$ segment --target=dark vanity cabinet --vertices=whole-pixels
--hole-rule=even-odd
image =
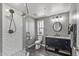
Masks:
[[[67,51],[71,53],[71,43],[70,39],[60,38],[47,37],[45,38],[46,40],[46,50],[47,48],[51,48],[55,49],[56,53],[57,52],[60,50]]]

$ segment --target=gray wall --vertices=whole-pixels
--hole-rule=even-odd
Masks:
[[[0,57],[2,54],[2,4],[0,2]]]
[[[44,19],[44,25],[45,27],[44,32],[45,36],[53,36],[57,34],[61,36],[68,36],[68,31],[69,19],[69,13],[68,12],[66,13],[56,14],[62,16],[64,19],[61,21],[60,21],[62,25],[62,30],[60,32],[56,32],[53,30],[53,26],[54,22],[52,21],[52,17],[54,16],[51,16],[47,18]]]

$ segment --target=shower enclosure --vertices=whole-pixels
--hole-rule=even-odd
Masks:
[[[23,17],[23,48],[29,48],[34,45],[36,39],[35,38],[35,20],[29,16],[28,17],[24,16]]]
[[[35,22],[34,18],[29,15],[29,8],[27,2],[25,5],[26,10],[25,13],[22,14],[23,22],[23,49],[26,48],[24,49],[29,48],[33,45],[34,45],[35,39]]]

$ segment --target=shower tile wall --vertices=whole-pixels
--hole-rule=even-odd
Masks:
[[[22,39],[23,41],[22,34],[22,19],[21,12],[16,9],[15,9],[10,6],[6,4],[2,4],[3,10],[2,9],[3,15],[2,14],[3,17],[2,22],[3,22],[2,26],[3,26],[2,30],[3,29],[2,33],[3,35],[2,39],[3,41],[2,40],[3,45],[2,43],[3,47],[2,45],[3,49],[2,47],[3,51],[2,54],[8,56],[9,54],[9,56],[21,50],[22,50]],[[10,21],[10,15],[9,17],[10,14],[8,10],[10,9],[13,9],[15,11],[14,15],[14,19],[16,26],[16,32],[12,34],[9,34],[8,32]]]

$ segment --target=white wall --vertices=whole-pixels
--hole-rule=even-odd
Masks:
[[[2,33],[3,35],[3,39],[2,37],[3,41],[2,40],[3,44],[2,42],[3,45],[3,55],[7,55],[8,56],[13,54],[21,50],[22,50],[22,19],[21,12],[20,11],[15,9],[11,7],[6,4],[3,4],[3,21],[2,19],[3,25],[2,23],[3,28],[1,29],[3,29]],[[8,9],[9,9],[12,8],[15,12],[14,16],[14,20],[16,25],[16,32],[12,34],[9,34],[8,31],[10,22],[10,18],[6,16],[10,15],[9,14]]]

